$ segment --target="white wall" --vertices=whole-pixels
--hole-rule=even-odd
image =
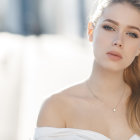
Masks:
[[[20,100],[21,93],[20,95],[21,78],[20,80],[21,72],[21,48],[23,48],[22,43],[22,38],[20,37],[4,34],[0,34],[0,111],[1,109],[0,118],[0,139],[3,140],[16,140],[17,134],[17,129],[19,113],[19,111],[18,113]]]
[[[92,47],[84,40],[77,38],[68,38],[61,36],[49,36],[45,35],[38,37],[33,36],[29,37],[22,37],[13,35],[5,34],[1,34],[0,37],[1,38],[0,43],[2,44],[1,48],[5,48],[2,54],[0,51],[0,95],[1,93],[0,103],[2,118],[0,121],[0,139],[5,140],[28,140],[32,138],[34,133],[34,130],[36,126],[36,121],[39,110],[41,105],[46,98],[57,92],[61,90],[77,83],[81,82],[87,78],[90,74],[92,66]]]

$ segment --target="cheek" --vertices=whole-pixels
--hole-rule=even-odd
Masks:
[[[107,52],[107,50],[108,52],[112,42],[112,36],[108,33],[104,31],[103,30],[103,29],[100,30],[97,31],[99,32],[95,32],[96,37],[95,35],[93,38],[93,45],[94,55],[99,54],[97,55],[101,55]]]
[[[129,66],[134,60],[136,56],[138,50],[138,46],[139,47],[137,43],[133,43],[128,41],[128,42],[125,46],[124,53],[125,51],[125,57],[124,55],[126,65]],[[129,44],[128,45],[128,43],[129,43]]]
[[[135,41],[127,40],[127,43],[125,43],[125,48],[127,53],[125,54],[129,57],[130,55],[131,57],[135,57],[135,56],[137,53],[140,47],[139,47],[140,45],[140,41]]]
[[[104,48],[110,47],[111,44],[112,46],[112,41],[115,35],[116,34],[108,31],[107,31],[100,26],[95,30],[94,34],[96,35],[93,37],[93,46],[96,46],[94,47],[99,46],[101,47]]]

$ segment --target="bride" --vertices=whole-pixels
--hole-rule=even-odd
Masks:
[[[37,127],[35,131],[35,140],[140,140],[140,0],[103,0],[98,6],[94,14],[93,13],[88,25],[88,31],[89,39],[92,43],[94,57],[95,59],[93,65],[92,72],[89,78],[85,81],[64,90],[51,96],[44,102],[39,114],[37,123]]]

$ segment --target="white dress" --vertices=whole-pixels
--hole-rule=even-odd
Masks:
[[[34,140],[111,140],[111,139],[107,137],[100,133],[92,131],[93,130],[88,130],[72,128],[63,128],[47,127],[38,127],[35,129]],[[136,135],[134,135],[128,140],[140,140],[140,136]]]

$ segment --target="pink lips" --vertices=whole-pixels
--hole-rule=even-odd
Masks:
[[[121,54],[115,51],[111,51],[106,54],[111,54],[119,57],[122,58]]]
[[[108,57],[113,60],[118,60],[122,59],[122,55],[119,53],[115,51],[111,51],[107,53]]]

